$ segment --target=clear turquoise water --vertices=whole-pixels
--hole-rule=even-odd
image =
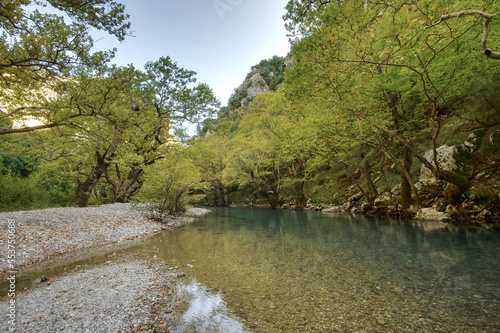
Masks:
[[[404,221],[357,216],[275,210],[260,208],[219,208],[202,220],[162,235],[147,246],[156,255],[174,266],[184,267],[189,277],[196,279],[205,294],[205,288],[214,289],[234,316],[240,317],[247,330],[258,332],[292,332],[311,331],[336,332],[500,332],[500,232],[475,229],[462,229],[437,223],[414,224]]]

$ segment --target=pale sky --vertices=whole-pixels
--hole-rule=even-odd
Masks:
[[[290,49],[282,17],[288,0],[120,0],[126,7],[126,12],[131,15],[131,29],[136,37],[128,37],[122,44],[112,37],[102,37],[95,45],[96,49],[109,49],[115,46],[118,50],[113,62],[123,66],[133,63],[136,68],[141,69],[146,62],[156,60],[162,56],[169,56],[183,68],[196,71],[198,82],[208,83],[223,106],[227,104],[229,97],[242,82],[252,66],[275,55],[286,56]]]

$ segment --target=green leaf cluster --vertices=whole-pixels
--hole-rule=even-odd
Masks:
[[[146,182],[137,199],[140,202],[148,203],[153,209],[154,214],[160,219],[167,215],[176,215],[185,211],[190,201],[189,193],[199,185],[200,181],[200,176],[192,162],[192,160],[186,157],[186,150],[181,146],[177,145],[173,145],[165,149],[163,153],[167,158],[160,160],[156,163],[146,168],[145,173]]]

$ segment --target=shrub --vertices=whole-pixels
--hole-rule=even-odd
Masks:
[[[0,211],[8,211],[25,210],[46,208],[50,207],[67,205],[71,198],[72,192],[70,191],[63,191],[59,188],[53,188],[48,190],[45,186],[31,177],[26,178],[8,173],[6,174],[0,175]]]
[[[148,167],[145,171],[145,182],[137,198],[139,202],[147,203],[154,215],[161,219],[166,215],[175,215],[184,212],[191,200],[188,192],[200,182],[198,172],[196,168],[183,152],[183,147],[170,147],[165,155],[165,158]]]

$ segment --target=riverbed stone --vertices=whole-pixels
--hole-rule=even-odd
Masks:
[[[160,303],[167,304],[169,299],[165,292],[166,288],[175,283],[168,278],[163,267],[154,267],[146,260],[126,258],[94,267],[85,266],[77,271],[73,271],[53,279],[50,284],[38,284],[28,291],[22,291],[16,295],[15,302],[18,309],[16,320],[17,327],[12,330],[6,321],[0,324],[0,331],[5,332],[137,332],[146,326],[149,332],[154,332],[157,326],[154,322]],[[9,300],[0,302],[0,307],[6,310]]]
[[[450,215],[445,212],[441,212],[436,209],[438,208],[432,207],[428,208],[423,208],[418,211],[415,217],[415,219],[425,220],[440,221],[451,221],[452,219]]]
[[[343,210],[342,206],[332,206],[327,208],[326,208],[322,210],[322,212],[329,213],[335,213],[343,211]]]

